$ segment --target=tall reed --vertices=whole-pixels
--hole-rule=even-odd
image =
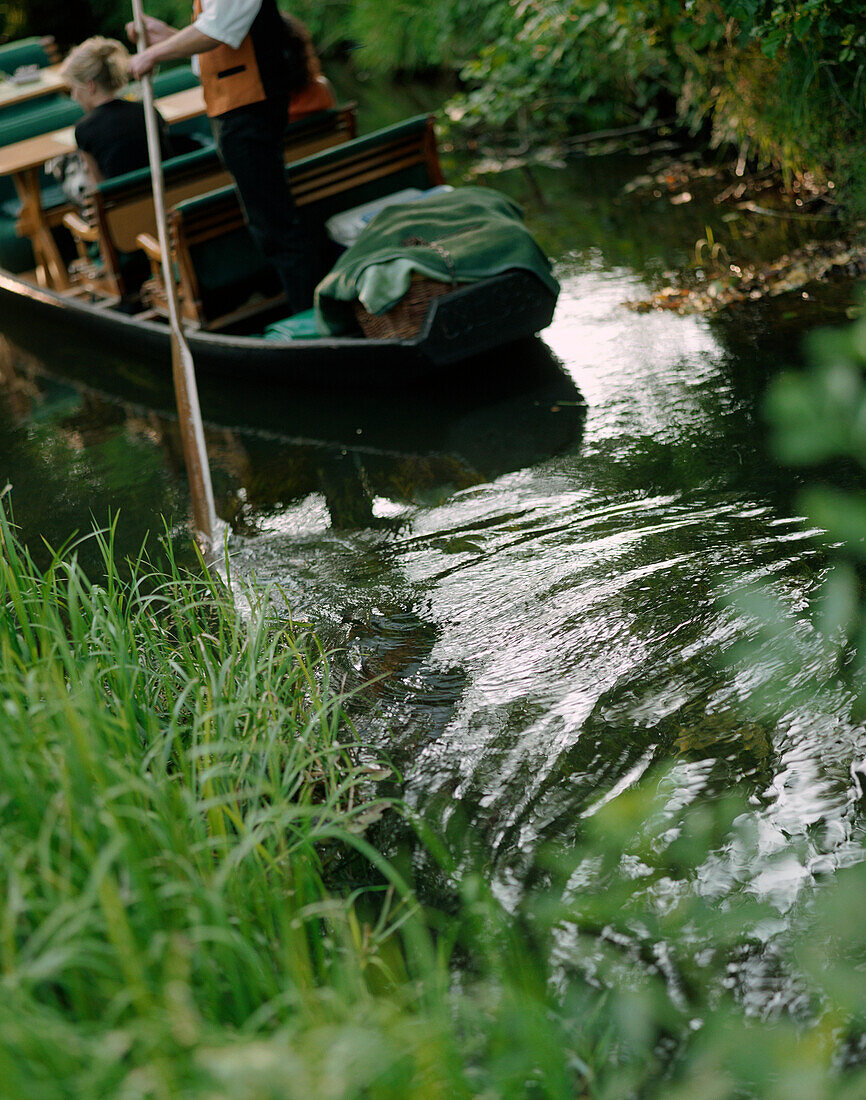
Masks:
[[[28,1046],[46,1066],[45,1096],[60,1095],[69,1070],[49,1069],[57,1058],[75,1062],[90,1028],[123,1048],[98,1059],[121,1074],[131,1045],[158,1034],[182,1045],[207,1027],[246,1029],[254,1018],[272,1027],[290,1014],[311,990],[340,987],[342,959],[351,944],[353,984],[362,987],[365,959],[374,957],[383,927],[362,931],[351,905],[330,895],[324,882],[354,845],[379,861],[360,836],[365,822],[384,807],[371,782],[371,768],[355,761],[353,733],[321,645],[310,631],[276,620],[265,596],[250,589],[238,594],[243,616],[222,581],[208,572],[184,577],[174,562],[159,576],[140,558],[123,581],[113,560],[113,530],[97,534],[105,564],[105,582],[91,583],[79,567],[73,547],[39,571],[0,508],[0,955],[4,994],[0,999],[1,1058],[23,1057]],[[154,1094],[176,1096],[170,1070]],[[39,1087],[21,1078],[21,1096],[40,1096]],[[0,1063],[0,1080],[17,1081],[13,1065]],[[72,1046],[61,1034],[73,1024],[82,1029]]]

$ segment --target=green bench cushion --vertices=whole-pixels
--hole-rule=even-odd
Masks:
[[[0,71],[10,75],[14,73],[18,67],[33,65],[44,67],[50,63],[50,59],[42,44],[41,37],[32,37],[10,42],[0,47]]]
[[[74,102],[63,97],[46,101],[37,101],[37,105],[25,114],[0,119],[0,146],[4,146],[59,129],[74,125],[83,115],[82,109]]]

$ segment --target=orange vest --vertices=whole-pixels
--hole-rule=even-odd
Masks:
[[[210,51],[199,54],[200,76],[208,117],[215,117],[234,109],[263,101],[267,99],[251,35],[247,34],[237,50],[223,44]],[[202,13],[202,0],[193,0],[194,18]]]

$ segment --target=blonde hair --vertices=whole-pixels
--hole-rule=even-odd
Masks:
[[[129,54],[123,44],[116,40],[96,36],[86,40],[73,49],[66,58],[61,69],[61,74],[68,83],[87,84],[91,79],[102,89],[107,92],[114,92],[125,86],[128,80]]]

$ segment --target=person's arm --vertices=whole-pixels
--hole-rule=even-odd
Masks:
[[[151,46],[163,41],[176,33],[176,28],[153,16],[145,15],[144,20],[147,43]],[[130,21],[125,26],[126,35],[131,42],[137,43],[137,30],[134,22]]]
[[[134,80],[150,72],[162,61],[187,59],[196,54],[208,52],[223,44],[219,41],[203,33],[194,24],[174,33],[169,37],[132,56],[129,66],[129,73]]]
[[[237,49],[248,33],[261,7],[262,0],[216,0],[188,27],[152,44],[144,51],[131,59],[130,74],[136,79],[149,72],[162,61],[187,59],[196,54],[208,52],[223,44]],[[162,30],[166,25],[157,20],[160,26],[155,33],[162,35]]]

